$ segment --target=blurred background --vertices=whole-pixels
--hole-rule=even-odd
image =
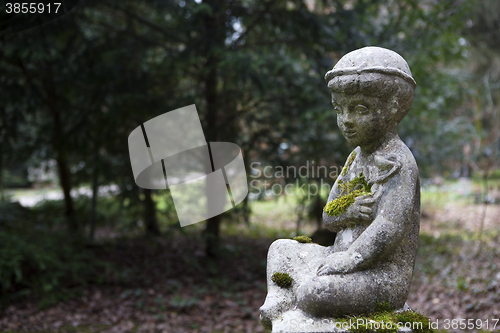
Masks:
[[[266,295],[265,273],[267,249],[274,239],[306,235],[322,245],[332,244],[335,236],[322,228],[321,215],[329,190],[352,147],[348,146],[338,129],[323,75],[348,51],[371,45],[392,49],[407,59],[417,84],[413,108],[397,130],[416,158],[422,181],[421,243],[408,305],[433,319],[473,318],[482,320],[500,318],[500,51],[500,2],[493,0],[472,1],[456,0],[244,0],[86,1],[81,1],[65,15],[42,25],[16,32],[7,27],[9,18],[2,14],[0,38],[0,314],[0,331],[13,332],[32,330],[58,332],[264,332],[257,315]],[[197,106],[207,141],[232,141],[242,147],[251,194],[234,209],[208,221],[181,228],[169,190],[145,190],[135,186],[126,141],[131,131],[153,117],[190,104]]]

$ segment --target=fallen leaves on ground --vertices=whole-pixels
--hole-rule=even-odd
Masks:
[[[28,299],[0,310],[0,330],[16,332],[28,331],[63,332],[129,332],[210,333],[265,332],[259,321],[258,309],[263,303],[266,295],[265,274],[267,249],[273,240],[267,238],[253,239],[240,236],[227,236],[223,238],[221,256],[216,260],[206,260],[203,251],[203,241],[200,234],[175,234],[152,239],[146,238],[115,239],[96,244],[93,248],[102,260],[113,263],[102,285],[93,285],[83,289],[80,296],[46,309],[38,309],[34,301]],[[419,311],[435,320],[469,318],[482,320],[500,318],[500,238],[489,223],[481,252],[477,238],[471,237],[471,233],[457,232],[462,229],[468,229],[467,221],[457,219],[451,228],[435,221],[436,216],[427,216],[422,223],[422,229],[434,231],[422,234],[414,277],[408,301],[410,307]]]

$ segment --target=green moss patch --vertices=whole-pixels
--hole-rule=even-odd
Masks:
[[[348,159],[346,164],[343,168],[341,172],[341,175],[344,176],[348,173],[347,172],[352,164],[357,155],[356,152],[352,152]]]
[[[312,241],[313,240],[309,237],[305,236],[297,236],[292,239],[295,240],[299,242],[300,243],[311,243]]]
[[[404,324],[406,323],[417,324],[422,323],[421,328],[413,329],[414,332],[428,332],[430,333],[435,331],[430,327],[430,322],[429,318],[420,313],[413,311],[404,311],[399,313],[395,314],[395,320]]]
[[[388,302],[377,305],[376,309],[373,313],[363,316],[347,316],[343,318],[335,319],[335,321],[353,323],[349,328],[349,330],[354,333],[367,332],[377,332],[397,333],[400,328],[406,327],[412,329],[412,332],[419,333],[431,333],[435,331],[430,326],[430,322],[429,318],[415,311],[410,310],[397,313],[393,309]]]
[[[331,216],[339,216],[347,211],[348,207],[354,202],[356,197],[363,196],[367,195],[371,193],[371,185],[369,185],[364,176],[362,172],[360,175],[356,177],[352,180],[347,182],[343,182],[339,180],[338,184],[341,194],[334,200],[328,202],[324,208],[324,212]]]
[[[288,273],[276,272],[272,275],[272,281],[282,288],[288,288],[290,287],[292,283],[292,279]]]

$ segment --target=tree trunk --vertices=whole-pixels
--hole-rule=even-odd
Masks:
[[[62,126],[59,112],[57,111],[54,101],[51,104],[51,112],[53,117],[54,133],[54,146],[57,155],[56,160],[58,169],[60,184],[63,190],[65,209],[65,217],[68,228],[71,232],[77,232],[79,228],[75,216],[73,202],[71,195],[71,191],[72,187],[70,170],[67,162],[63,140]]]
[[[208,60],[207,65],[211,69],[206,80],[206,92],[207,112],[208,134],[209,141],[214,142],[218,141],[217,128],[216,130],[217,122],[217,93],[216,88],[217,78],[217,74],[215,66],[217,61],[213,55],[211,55]],[[208,219],[205,230],[206,257],[216,257],[217,255],[219,243],[220,215]],[[206,194],[210,196],[210,193]]]
[[[53,123],[53,144],[56,155],[60,184],[63,190],[65,209],[65,217],[68,228],[70,232],[79,232],[79,227],[75,217],[73,202],[71,195],[72,184],[71,183],[71,175],[66,157],[67,147],[62,123],[58,97],[57,97],[55,85],[52,79],[52,68],[48,65],[50,79],[47,83],[46,81],[48,98],[47,102]]]
[[[78,224],[75,218],[73,202],[71,195],[71,185],[70,174],[66,159],[63,154],[64,153],[59,152],[56,161],[57,161],[60,184],[62,188],[64,197],[65,213],[64,213],[68,228],[72,232],[77,232],[79,228],[78,229]]]
[[[0,201],[4,201],[5,199],[4,195],[3,182],[3,151],[1,147],[0,148]]]
[[[485,171],[483,175],[484,188],[483,201],[483,211],[480,220],[479,241],[479,246],[477,254],[478,255],[482,252],[483,244],[484,222],[485,222],[487,206],[488,206],[488,171]]]
[[[149,189],[144,189],[144,193],[145,197],[144,202],[144,216],[146,231],[146,235],[160,236],[160,231],[157,223],[156,214],[156,207],[154,202],[152,198],[152,191]]]
[[[213,217],[208,220],[206,225],[205,232],[206,256],[213,258],[218,257],[219,247],[220,223],[221,219],[221,214]]]
[[[213,1],[206,2],[213,8],[213,15],[207,15],[205,18],[205,28],[209,37],[213,40],[213,43],[208,51],[209,52],[205,66],[208,72],[205,78],[205,96],[207,112],[207,133],[209,142],[215,142],[219,140],[218,129],[218,120],[217,109],[218,97],[217,86],[218,78],[217,67],[219,59],[216,53],[218,49],[224,42],[224,33],[224,26],[216,23],[223,20],[217,19],[217,2]],[[219,244],[219,235],[221,216],[219,215],[208,219],[204,232],[205,242],[206,247],[205,252],[207,257],[216,257],[218,252]]]
[[[89,237],[90,239],[94,239],[95,234],[96,222],[96,208],[98,193],[98,163],[97,159],[95,159],[94,164],[94,168],[92,176],[92,196],[90,205],[89,218],[89,228],[90,226]]]
[[[248,227],[250,224],[250,209],[249,205],[248,194],[243,201],[243,214],[244,222]]]
[[[303,219],[304,205],[303,201],[302,203],[299,204],[297,208],[297,214],[296,231],[296,236],[299,236],[300,234],[300,229],[301,223]]]

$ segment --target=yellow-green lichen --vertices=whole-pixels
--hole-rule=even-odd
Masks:
[[[272,278],[270,279],[280,287],[284,288],[288,288],[290,287],[292,283],[292,279],[288,273],[276,272],[272,275]]]
[[[352,180],[347,182],[344,182],[339,180],[338,185],[338,187],[340,191],[340,195],[348,194],[354,191],[355,190],[364,190],[367,192],[371,192],[371,185],[369,185],[365,178],[363,173],[360,174],[360,175],[356,177]]]
[[[297,236],[292,239],[295,240],[299,242],[300,243],[311,243],[312,241],[313,240],[309,237],[305,236]]]
[[[356,157],[356,152],[352,152],[348,159],[346,164],[343,168],[341,172],[341,176],[345,176],[351,165]]]
[[[387,301],[386,302],[377,304],[374,312],[377,313],[389,312],[393,312],[395,310],[393,306]]]
[[[323,210],[326,213],[331,216],[339,216],[347,211],[347,208],[354,202],[356,197],[363,196],[367,195],[371,193],[371,186],[366,180],[362,172],[360,175],[356,177],[352,180],[347,182],[342,182],[340,179],[337,184],[340,191],[340,195],[335,199],[327,203]]]
[[[399,313],[395,314],[395,320],[396,322],[405,324],[408,323],[416,327],[412,328],[414,333],[431,333],[435,331],[430,327],[430,322],[429,318],[418,312],[414,311],[404,311]]]
[[[347,316],[343,318],[335,319],[335,321],[344,322],[350,321],[356,323],[348,328],[352,333],[369,332],[380,332],[395,333],[399,331],[399,328],[407,327],[412,329],[412,332],[419,333],[431,333],[435,331],[430,326],[430,322],[429,318],[415,311],[409,310],[397,313],[393,309],[388,302],[377,305],[376,309],[373,313],[362,316]]]

